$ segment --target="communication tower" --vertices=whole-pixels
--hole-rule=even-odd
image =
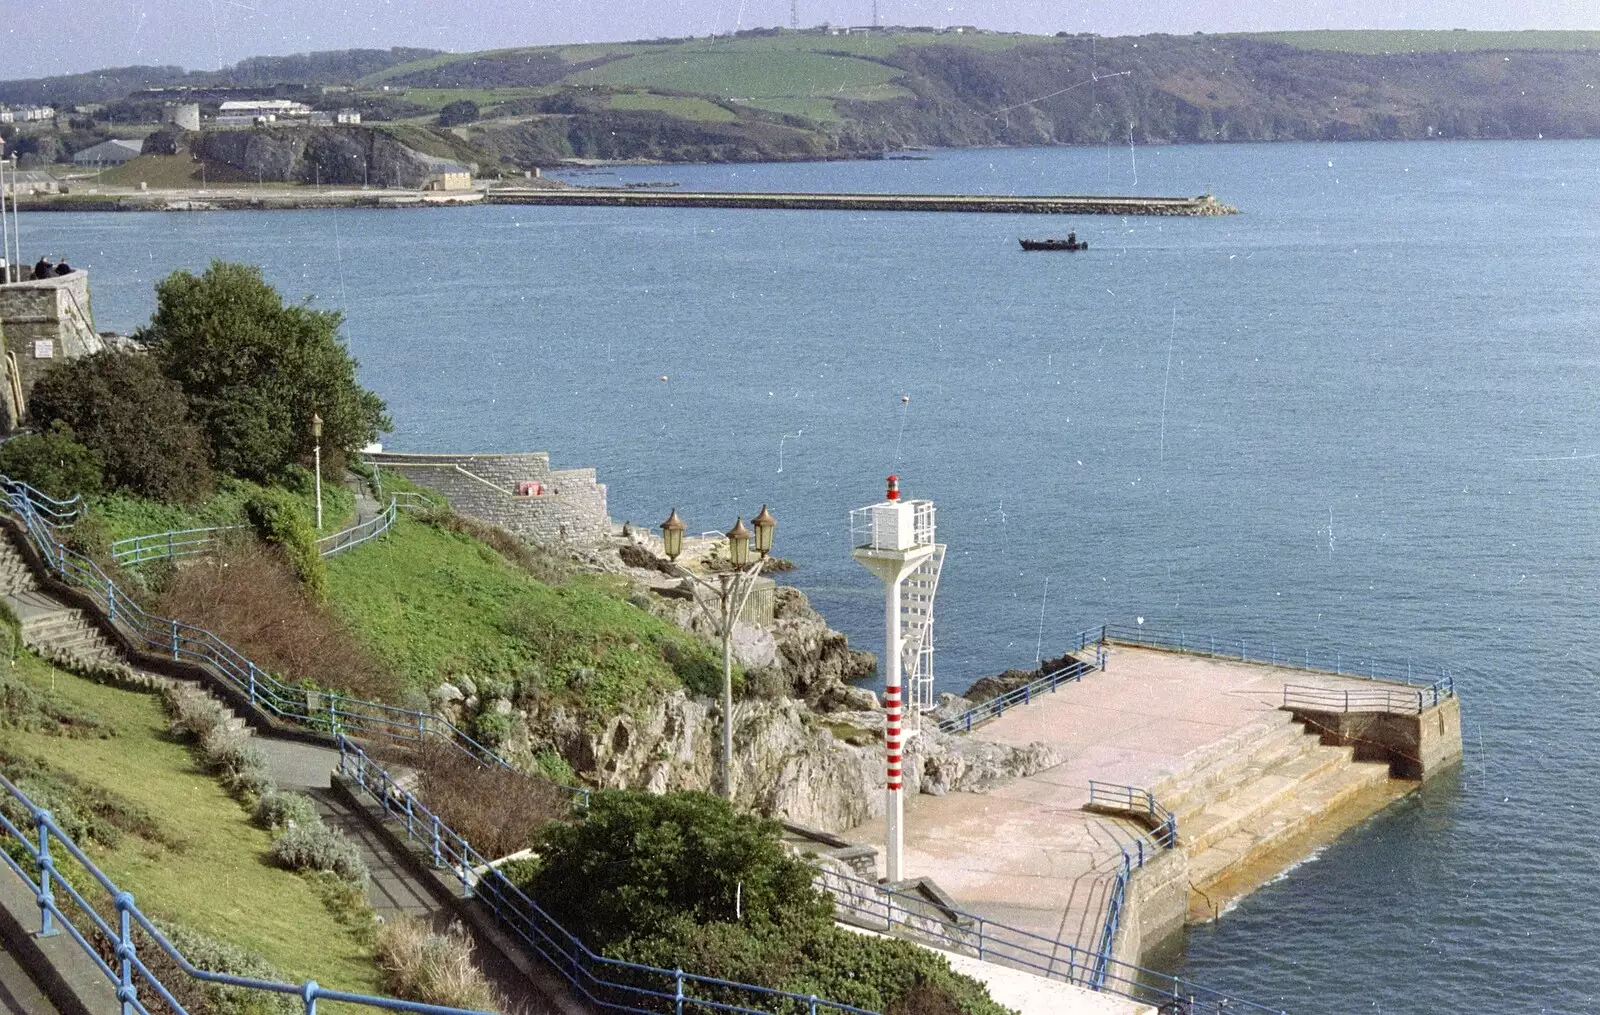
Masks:
[[[853,559],[880,578],[885,586],[884,706],[886,715],[886,863],[889,882],[903,881],[903,703],[906,696],[902,683],[902,672],[911,672],[910,703],[920,719],[921,709],[932,706],[932,608],[946,547],[936,542],[935,509],[930,500],[901,501],[897,476],[890,475],[885,501],[850,512]]]
[[[873,0],[872,9],[872,15],[871,26],[875,29],[879,27],[879,9],[878,0]]]
[[[798,0],[791,0],[790,19],[790,28],[796,30],[800,28]]]

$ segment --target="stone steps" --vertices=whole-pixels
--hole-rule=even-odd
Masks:
[[[1254,816],[1249,822],[1236,825],[1229,835],[1215,839],[1206,847],[1189,853],[1190,884],[1202,888],[1259,860],[1287,841],[1309,833],[1328,816],[1359,795],[1378,789],[1389,781],[1387,766],[1379,764],[1354,762],[1326,769],[1315,778],[1300,784],[1292,795],[1280,800],[1276,806]]]
[[[1329,772],[1352,763],[1353,751],[1348,748],[1323,747],[1307,735],[1311,749],[1264,772],[1241,788],[1206,807],[1179,828],[1180,843],[1192,853],[1203,850],[1230,835],[1239,828],[1258,824],[1262,815],[1269,815],[1294,798],[1305,787]]]
[[[1248,747],[1232,746],[1227,754],[1158,784],[1153,790],[1158,801],[1176,816],[1181,830],[1210,804],[1229,795],[1269,771],[1304,754],[1314,743],[1288,713],[1278,713],[1283,719],[1267,727],[1256,743]]]

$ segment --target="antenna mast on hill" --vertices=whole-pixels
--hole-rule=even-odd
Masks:
[[[872,9],[872,17],[871,24],[873,28],[878,28],[880,23],[879,20],[879,9],[878,0],[873,0]]]
[[[791,0],[790,21],[790,28],[798,30],[800,26],[798,0]]]

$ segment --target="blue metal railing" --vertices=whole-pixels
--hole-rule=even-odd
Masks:
[[[477,898],[492,910],[504,926],[593,1004],[614,1011],[648,1013],[725,1012],[740,1015],[764,1015],[773,1011],[857,1015],[876,1015],[867,1010],[821,998],[613,959],[594,952],[566,929],[451,828],[350,741],[340,737],[340,773],[355,782],[390,815],[404,823],[408,839],[423,846],[435,868],[449,871],[458,881],[464,894]]]
[[[1195,635],[1180,631],[1176,635],[1156,632],[1143,626],[1104,625],[1104,641],[1149,648],[1319,672],[1409,685],[1422,690],[1435,701],[1455,696],[1453,678],[1448,670],[1441,666],[1434,671],[1420,671],[1409,661],[1402,667],[1396,664],[1381,664],[1372,659],[1358,664],[1347,660],[1342,652],[1315,655],[1307,649],[1298,652],[1280,651],[1275,644],[1267,644],[1268,653],[1251,652],[1245,639]]]
[[[1086,650],[1090,646],[1095,646],[1096,658],[1093,663],[1077,659],[1071,660],[1066,666],[979,704],[957,715],[940,721],[937,728],[943,733],[969,732],[974,726],[998,717],[1014,706],[1030,703],[1035,696],[1054,691],[1064,683],[1081,680],[1085,673],[1105,669],[1105,657],[1102,645],[1103,639],[1101,629],[1094,629],[1077,635],[1069,652]]]
[[[1087,806],[1123,812],[1138,816],[1148,826],[1149,836],[1137,836],[1132,843],[1118,842],[1122,863],[1108,892],[1099,943],[1096,949],[1092,985],[1099,987],[1109,974],[1122,910],[1132,872],[1140,868],[1160,850],[1177,848],[1178,834],[1175,815],[1159,803],[1151,791],[1143,788],[1091,780],[1089,784],[1090,796]]]
[[[120,566],[131,567],[153,560],[179,558],[214,552],[226,538],[226,533],[248,529],[247,525],[230,525],[149,534],[125,538],[111,543],[110,556]],[[373,518],[316,540],[320,557],[330,557],[382,535],[392,526],[399,510],[424,510],[435,505],[434,501],[414,492],[398,491],[391,494],[388,505]]]
[[[25,810],[33,827],[23,830],[0,809],[0,822],[5,834],[19,843],[33,871],[28,870],[6,850],[0,850],[0,859],[33,891],[40,911],[40,938],[66,932],[114,987],[122,1015],[151,1015],[146,1002],[157,998],[178,1015],[189,1013],[146,960],[153,958],[147,946],[141,955],[140,937],[147,939],[187,977],[200,982],[301,998],[307,1015],[315,1015],[318,1001],[339,1001],[385,1011],[400,1011],[430,1015],[489,1015],[482,1012],[328,989],[313,981],[286,983],[208,971],[194,966],[137,906],[132,895],[122,890],[67,836],[48,811],[39,807],[13,783],[0,774],[0,789]],[[106,898],[98,908],[74,883],[81,881],[89,892],[103,891]],[[114,915],[109,920],[101,911],[108,906]]]
[[[94,561],[64,546],[56,537],[56,525],[68,523],[83,513],[82,503],[53,501],[25,484],[0,475],[0,512],[14,516],[49,569],[65,582],[79,589],[105,618],[144,650],[179,661],[199,665],[248,698],[250,705],[272,718],[333,736],[347,735],[411,743],[444,741],[482,763],[512,768],[504,759],[441,716],[288,684],[262,669],[210,631],[149,613],[117,586]],[[586,800],[588,790],[563,787]]]
[[[1145,821],[1156,844],[1163,848],[1175,848],[1179,839],[1175,815],[1157,801],[1150,789],[1090,780],[1089,785],[1090,791],[1089,806],[1110,810],[1122,811],[1141,816]],[[1142,866],[1142,854],[1138,865]]]
[[[817,868],[817,884],[833,896],[837,912],[846,922],[908,938],[937,948],[1159,1006],[1163,1012],[1225,1012],[1285,1013],[1177,977],[1116,960],[1101,946],[1092,951],[996,921],[886,885],[864,881],[832,868]],[[1137,854],[1125,852],[1111,891],[1125,890],[1127,879],[1138,864]]]
[[[1448,675],[1439,682],[1425,687],[1405,688],[1328,688],[1289,684],[1284,685],[1282,708],[1329,712],[1375,712],[1395,714],[1418,714],[1454,696],[1453,680]]]

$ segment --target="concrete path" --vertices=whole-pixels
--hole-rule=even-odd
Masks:
[[[1015,780],[984,794],[920,795],[906,800],[905,869],[909,877],[928,876],[971,912],[1067,944],[1093,950],[1103,916],[1106,891],[1120,860],[1119,842],[1129,842],[1141,832],[1131,821],[1084,812],[1090,779],[1147,788],[1184,768],[1185,758],[1257,723],[1270,722],[1281,701],[1284,684],[1371,689],[1382,682],[1113,645],[1105,669],[1013,709],[968,734],[977,739],[1019,746],[1039,740],[1056,748],[1067,761],[1033,777]],[[879,820],[845,833],[845,838],[882,847],[885,829]]]
[[[42,993],[16,958],[7,951],[0,951],[0,1015],[59,1015],[59,1011]],[[14,876],[8,870],[4,876]]]

